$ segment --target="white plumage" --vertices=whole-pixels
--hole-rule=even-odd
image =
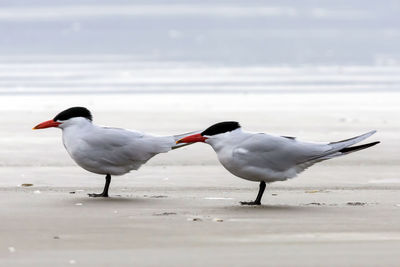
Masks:
[[[370,132],[352,140],[336,143],[316,143],[300,141],[296,139],[277,136],[261,133],[252,133],[243,131],[239,128],[231,132],[210,137],[205,142],[211,145],[217,154],[220,162],[226,169],[235,175],[248,180],[269,182],[282,181],[294,177],[305,169],[317,162],[331,158],[343,155],[341,152],[336,153],[341,149],[356,143],[372,135],[375,131]]]
[[[255,202],[242,202],[242,204],[260,204],[262,195],[265,187],[265,183],[270,183],[276,181],[283,181],[287,179],[295,177],[296,175],[317,162],[340,156],[372,146],[380,142],[378,142],[352,147],[351,146],[373,135],[376,131],[372,131],[357,137],[337,142],[325,143],[317,143],[300,141],[295,138],[289,137],[278,136],[262,133],[254,133],[243,131],[238,122],[224,122],[214,125],[199,134],[188,136],[178,141],[178,143],[195,142],[204,142],[212,146],[217,155],[220,162],[229,172],[241,178],[248,180],[261,182],[259,194]]]
[[[79,117],[70,119],[66,122],[59,126],[62,130],[63,143],[69,154],[76,163],[83,168],[91,172],[99,174],[121,175],[133,170],[139,169],[141,165],[145,163],[151,158],[159,153],[168,152],[175,146],[176,138],[169,136],[161,137],[134,131],[117,128],[102,127],[93,124],[89,120]]]
[[[172,136],[159,136],[123,129],[98,126],[92,123],[92,115],[88,109],[81,107],[73,107],[60,113],[53,119],[37,125],[34,129],[40,129],[52,127],[56,127],[62,129],[62,137],[64,146],[73,160],[81,167],[91,172],[106,175],[106,181],[104,189],[101,194],[89,194],[89,196],[96,197],[108,197],[108,190],[111,179],[111,175],[122,175],[131,171],[138,169],[150,159],[157,154],[166,152],[179,147],[184,146],[184,144],[177,145],[176,141],[183,137],[194,133]]]

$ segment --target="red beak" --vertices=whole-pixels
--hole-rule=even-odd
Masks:
[[[49,120],[44,122],[43,122],[37,125],[33,128],[33,130],[40,129],[48,128],[51,127],[57,127],[62,123],[56,122],[53,120]]]
[[[207,138],[202,136],[201,134],[195,134],[193,135],[187,136],[175,142],[178,144],[179,143],[189,143],[204,142]]]

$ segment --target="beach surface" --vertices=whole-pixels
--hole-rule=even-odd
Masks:
[[[398,154],[400,150],[398,117],[400,96],[397,92],[376,93],[360,93],[223,94],[99,94],[95,95],[53,94],[3,95],[1,99],[0,152],[1,165],[0,192],[0,266],[6,266],[277,266],[398,266],[400,243],[400,159]],[[52,118],[65,107],[83,105],[91,109],[97,124],[133,129],[163,135],[174,134],[201,129],[221,120],[239,120],[246,130],[257,132],[267,132],[316,141],[336,141],[358,135],[373,129],[379,130],[369,141],[381,140],[381,144],[366,150],[315,165],[293,180],[269,184],[263,198],[263,205],[258,207],[240,206],[239,201],[254,200],[259,184],[240,179],[227,172],[218,162],[215,154],[208,145],[197,144],[156,156],[139,170],[120,177],[112,178],[109,199],[91,199],[86,194],[101,191],[104,184],[104,177],[87,172],[74,164],[62,146],[61,133],[58,129],[31,131],[32,127],[38,123]]]

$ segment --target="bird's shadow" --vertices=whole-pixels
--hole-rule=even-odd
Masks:
[[[293,205],[276,205],[266,204],[254,206],[245,205],[241,205],[239,202],[237,205],[223,207],[223,209],[232,211],[241,212],[256,212],[254,213],[261,212],[284,212],[288,211],[293,212],[302,212],[307,211],[311,209],[315,209],[316,208],[311,206]]]

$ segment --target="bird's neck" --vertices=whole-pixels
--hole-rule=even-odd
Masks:
[[[76,141],[76,139],[88,134],[90,135],[92,131],[96,126],[94,125],[89,121],[85,122],[75,123],[62,128],[62,132],[64,144],[68,143],[68,139]]]

